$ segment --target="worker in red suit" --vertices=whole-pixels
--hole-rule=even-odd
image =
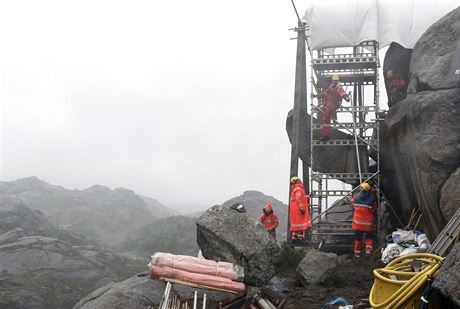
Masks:
[[[355,231],[354,244],[354,253],[355,257],[360,257],[362,249],[362,242],[364,237],[365,249],[365,254],[367,255],[372,254],[373,248],[375,225],[375,216],[377,209],[377,202],[375,197],[371,191],[371,186],[367,183],[362,183],[360,186],[360,192],[352,198],[352,203],[354,210],[352,227]]]
[[[279,225],[279,221],[277,216],[274,213],[273,208],[271,204],[266,204],[263,208],[263,213],[259,218],[260,221],[263,225],[266,231],[268,231],[276,240],[276,229]]]
[[[322,137],[320,137],[320,140],[325,141],[329,140],[330,130],[330,121],[337,118],[336,111],[340,106],[342,102],[342,98],[349,102],[351,97],[345,91],[342,86],[339,82],[340,78],[337,74],[332,76],[332,83],[317,95],[313,94],[313,97],[318,97],[320,100],[318,107],[322,111],[318,113],[318,117],[323,123]]]
[[[312,226],[309,210],[308,201],[309,203],[310,196],[306,194],[303,184],[300,178],[295,176],[290,179],[291,187],[291,191],[289,209],[290,226],[291,240],[301,240],[305,239],[306,232],[308,228]]]
[[[388,80],[388,88],[389,100],[390,106],[400,101],[405,98],[405,89],[406,84],[405,80],[398,75],[392,70],[388,70],[386,75]]]

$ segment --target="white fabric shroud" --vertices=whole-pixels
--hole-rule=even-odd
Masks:
[[[380,49],[396,41],[406,48],[412,48],[423,33],[435,22],[452,10],[460,6],[460,0],[310,0],[303,19],[309,27],[307,33],[311,50],[336,47],[349,47],[358,45],[361,41],[372,40],[378,41]]]

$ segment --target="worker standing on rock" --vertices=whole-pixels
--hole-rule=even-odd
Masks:
[[[267,230],[276,240],[276,229],[279,225],[279,221],[277,216],[274,213],[273,208],[271,204],[266,204],[263,208],[263,213],[259,218],[260,221],[263,225],[266,231]]]
[[[354,244],[354,253],[355,257],[360,257],[362,248],[362,242],[364,237],[365,247],[365,254],[367,255],[372,254],[373,248],[375,225],[374,223],[377,206],[376,200],[371,191],[371,186],[367,183],[362,183],[360,186],[360,192],[352,198],[352,202],[354,209],[352,227],[355,231]]]
[[[391,70],[388,70],[386,75],[388,80],[389,90],[389,100],[390,106],[402,100],[406,96],[405,89],[406,83],[404,79],[400,77]]]
[[[310,196],[306,194],[303,184],[300,178],[295,176],[290,179],[291,187],[291,192],[289,208],[291,240],[305,240],[306,230],[312,226],[309,210],[308,201],[309,203]]]
[[[342,98],[349,102],[351,97],[345,91],[339,81],[340,80],[339,75],[336,74],[332,76],[332,83],[317,95],[313,94],[313,97],[318,97],[320,100],[318,107],[320,108],[321,112],[318,113],[318,118],[322,121],[323,125],[322,136],[319,140],[325,141],[329,140],[330,130],[330,121],[337,118],[337,110],[340,106],[342,102]]]

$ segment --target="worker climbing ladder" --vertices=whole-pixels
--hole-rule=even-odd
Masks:
[[[379,146],[379,85],[378,70],[379,66],[378,45],[375,41],[366,41],[354,47],[314,50],[305,47],[307,25],[300,23],[297,29],[297,58],[294,109],[292,113],[291,146],[291,177],[298,175],[298,161],[302,144],[308,146],[309,162],[302,160],[305,191],[310,194],[310,211],[313,222],[312,241],[326,249],[329,245],[332,251],[339,251],[341,246],[348,249],[352,248],[353,231],[351,227],[352,207],[340,207],[357,189],[361,182],[368,181],[374,185],[378,200],[380,195],[379,182],[379,167],[380,163]],[[351,100],[337,108],[337,117],[328,123],[332,131],[329,139],[321,138],[323,127],[321,116],[325,109],[313,96],[326,88],[334,75],[338,75],[345,90],[351,93]],[[306,54],[309,54],[311,62],[310,78],[311,90],[307,110]],[[340,214],[349,213],[347,219],[340,218]],[[338,157],[344,159],[336,161]],[[305,118],[307,112],[309,117]]]

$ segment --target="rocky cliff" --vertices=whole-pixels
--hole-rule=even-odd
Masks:
[[[435,238],[458,207],[458,201],[460,193],[459,171],[460,163],[460,81],[448,81],[448,74],[457,42],[460,37],[460,8],[457,8],[430,27],[414,46],[410,66],[410,79],[408,93],[406,98],[390,108],[382,127],[381,167],[383,188],[392,205],[399,209],[404,218],[408,219],[413,208],[419,208],[423,214],[423,226],[431,239]]]

